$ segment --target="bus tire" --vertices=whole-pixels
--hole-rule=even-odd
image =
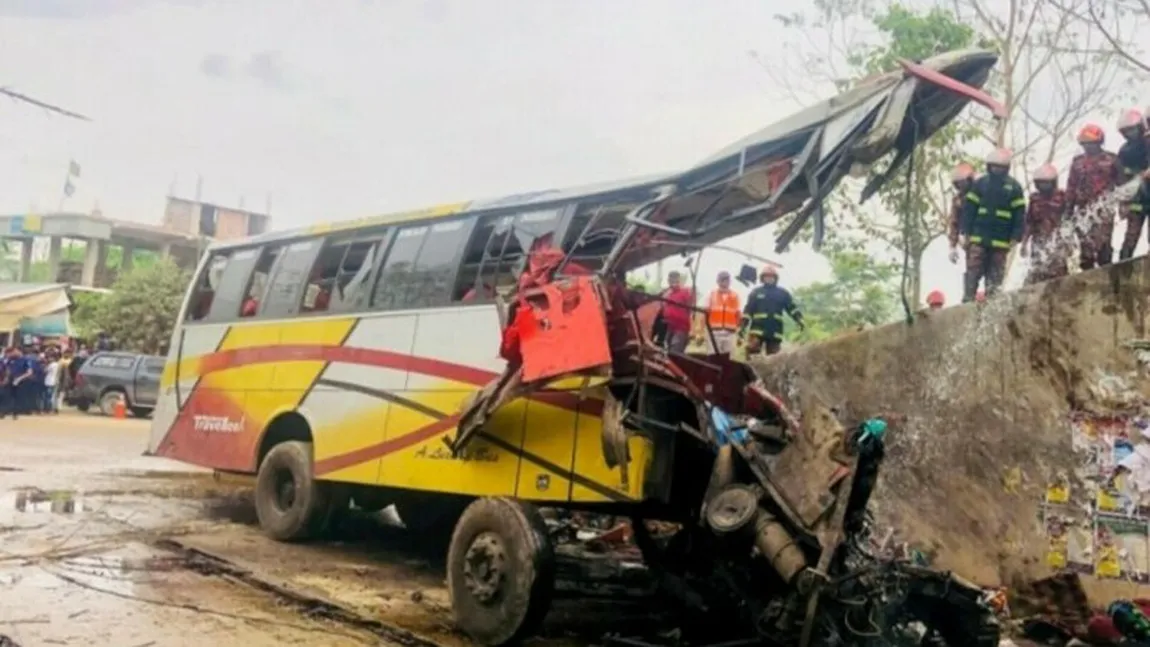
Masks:
[[[534,506],[506,498],[481,498],[471,503],[460,518],[451,539],[447,561],[447,582],[456,626],[481,645],[498,646],[516,643],[532,635],[537,631],[550,607],[555,584],[555,553],[544,520]]]
[[[255,506],[261,529],[268,536],[279,541],[297,541],[309,538],[319,533],[330,520],[332,508],[327,489],[314,479],[311,442],[287,441],[274,445],[259,466],[255,491]]]

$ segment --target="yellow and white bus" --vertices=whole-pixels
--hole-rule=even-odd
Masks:
[[[944,55],[874,80],[732,145],[683,173],[568,191],[553,190],[318,226],[213,245],[200,262],[173,334],[150,436],[151,453],[227,472],[256,474],[256,507],[263,531],[280,540],[301,539],[318,532],[351,501],[368,510],[395,504],[406,525],[455,529],[448,555],[448,581],[458,625],[482,644],[502,644],[528,635],[546,611],[554,569],[549,541],[540,516],[525,502],[679,518],[696,514],[710,470],[712,448],[692,437],[654,432],[627,434],[622,468],[606,463],[603,416],[608,384],[558,383],[498,407],[460,454],[447,446],[467,405],[507,368],[497,351],[503,328],[495,294],[516,283],[532,243],[544,236],[592,271],[624,257],[631,268],[683,251],[681,237],[706,245],[798,212],[780,247],[812,216],[821,227],[820,200],[849,172],[876,162],[894,150],[896,167],[905,152],[951,120],[969,100],[992,105],[982,92],[958,83],[946,93],[930,73],[982,85],[995,55],[979,51]],[[635,221],[655,199],[660,222],[641,226]],[[907,148],[907,123],[920,129]]]

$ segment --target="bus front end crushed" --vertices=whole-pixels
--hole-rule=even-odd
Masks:
[[[483,432],[484,423],[502,405],[563,379],[576,378],[607,387],[602,417],[602,458],[627,478],[628,438],[641,435],[655,447],[639,501],[611,511],[631,516],[634,539],[662,597],[673,604],[681,638],[689,644],[844,645],[938,645],[988,647],[999,644],[999,628],[982,589],[957,577],[875,554],[871,540],[872,524],[867,508],[881,469],[888,420],[842,421],[829,411],[791,412],[781,398],[768,391],[749,366],[720,353],[669,353],[652,341],[652,314],[662,307],[659,298],[626,288],[625,272],[677,253],[693,254],[710,244],[798,211],[779,239],[783,248],[801,225],[813,219],[817,240],[822,230],[821,200],[855,166],[867,167],[890,153],[890,167],[873,175],[863,195],[873,194],[925,139],[954,119],[970,100],[1000,115],[1002,108],[979,90],[997,57],[984,51],[946,54],[866,82],[814,116],[801,116],[709,160],[662,188],[611,232],[592,220],[580,240],[613,235],[616,244],[594,270],[576,263],[578,249],[562,251],[544,237],[538,240],[513,296],[500,304],[503,335],[499,349],[509,366],[468,404],[448,445],[457,453]],[[479,641],[495,645],[521,638],[541,609],[527,605],[509,627],[488,630],[480,622],[460,624]],[[652,520],[672,522],[676,531],[656,536],[647,528]]]

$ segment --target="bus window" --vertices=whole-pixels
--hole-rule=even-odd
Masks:
[[[560,226],[562,209],[550,209],[517,214],[488,216],[478,225],[465,253],[453,297],[454,300],[467,302],[488,300],[494,297],[497,288],[514,283],[525,263],[526,254],[537,239],[556,232]]]
[[[242,302],[249,284],[251,274],[260,256],[260,250],[256,247],[233,252],[220,273],[205,321],[227,321],[235,319],[239,314]]]
[[[261,317],[284,317],[296,314],[299,308],[305,282],[318,254],[322,240],[317,238],[295,242],[287,245],[274,270],[261,313]]]
[[[224,269],[229,259],[227,253],[214,253],[197,279],[189,305],[187,317],[193,321],[204,320],[210,310],[214,296]]]
[[[353,310],[364,304],[364,287],[375,263],[383,237],[381,233],[369,239],[349,240],[331,243],[321,253],[309,279],[302,307],[303,311],[346,311]]]
[[[260,302],[267,287],[269,277],[276,261],[284,249],[282,245],[266,247],[253,271],[247,293],[241,305],[240,318],[254,317],[259,310]]]
[[[450,302],[452,285],[461,251],[476,221],[472,218],[428,225],[419,225],[402,229],[397,232],[377,281],[371,305],[376,309],[397,309],[440,306]]]
[[[589,269],[597,269],[602,266],[625,222],[625,217],[633,210],[649,198],[649,192],[630,196],[622,196],[610,202],[581,204],[568,228],[562,245],[563,250],[572,254],[571,260]]]

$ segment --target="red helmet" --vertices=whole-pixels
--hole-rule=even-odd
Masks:
[[[1105,135],[1101,127],[1095,124],[1089,123],[1084,126],[1080,131],[1077,138],[1078,143],[1082,144],[1091,143],[1104,143]]]
[[[964,162],[957,164],[952,173],[952,182],[958,182],[966,180],[973,179],[975,175],[975,170],[973,166]]]
[[[1118,123],[1118,130],[1122,130],[1130,128],[1134,128],[1144,124],[1144,119],[1143,114],[1138,108],[1127,108],[1120,116]]]
[[[1056,181],[1058,177],[1058,169],[1052,164],[1044,164],[1034,171],[1033,175],[1033,179],[1035,182],[1048,181]]]
[[[926,296],[926,301],[929,306],[935,306],[942,307],[945,303],[945,297],[940,290],[933,290]]]

